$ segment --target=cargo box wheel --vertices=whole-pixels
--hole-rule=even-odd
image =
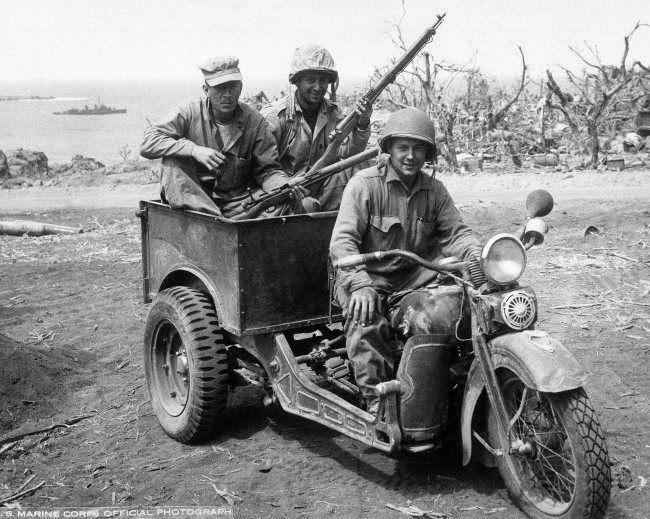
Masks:
[[[191,443],[203,440],[213,435],[215,426],[223,416],[227,403],[229,377],[226,348],[222,329],[219,327],[217,315],[211,302],[200,292],[184,287],[174,287],[161,291],[155,298],[146,322],[144,340],[144,354],[145,372],[154,411],[161,426],[169,436],[183,443]]]

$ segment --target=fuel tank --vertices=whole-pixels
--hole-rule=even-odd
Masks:
[[[471,337],[470,328],[469,311],[462,311],[466,306],[463,301],[463,295],[462,288],[456,285],[436,285],[415,290],[407,294],[396,304],[391,308],[391,324],[394,329],[398,329],[404,336],[411,336],[423,334],[435,334],[440,343],[452,342],[456,337],[468,339]]]

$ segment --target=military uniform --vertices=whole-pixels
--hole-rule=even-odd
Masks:
[[[161,185],[161,196],[174,208],[199,210],[228,216],[240,208],[244,201],[240,197],[248,191],[261,187],[266,191],[284,185],[288,179],[279,164],[275,140],[265,119],[257,112],[242,103],[235,108],[234,118],[228,126],[228,132],[221,131],[214,117],[209,97],[204,97],[181,104],[159,122],[146,128],[140,150],[142,156],[149,159],[163,158]],[[225,57],[212,60],[201,67],[206,82],[212,85],[227,81],[241,80],[236,58]],[[211,171],[192,158],[192,150],[196,145],[215,149],[224,154],[227,160],[215,170]]]
[[[410,251],[432,262],[452,255],[464,259],[480,250],[480,243],[476,235],[463,223],[450,195],[442,183],[419,171],[410,190],[402,181],[390,162],[390,155],[381,155],[377,165],[359,172],[349,182],[345,189],[330,243],[330,256],[333,261],[356,254],[395,249]],[[364,287],[373,287],[380,295],[381,309],[373,321],[365,326],[358,324],[349,327],[346,339],[346,345],[358,385],[367,398],[373,399],[372,388],[379,382],[390,379],[393,374],[393,351],[388,339],[389,330],[387,316],[391,317],[393,327],[402,329],[406,334],[423,333],[434,333],[435,323],[427,323],[428,316],[441,312],[433,308],[437,297],[426,291],[417,291],[435,281],[438,273],[409,263],[400,257],[357,267],[352,270],[337,270],[335,285],[335,298],[345,313],[353,292]],[[460,300],[456,307],[444,310],[452,319],[460,317]],[[405,322],[405,315],[410,312],[411,324]],[[403,132],[402,136],[421,137]],[[434,143],[432,128],[432,138],[426,142]]]
[[[280,160],[283,169],[288,175],[292,176],[302,173],[312,166],[324,153],[329,143],[328,136],[343,117],[337,104],[327,99],[322,99],[313,132],[304,116],[303,110],[293,92],[288,95],[271,103],[261,110],[262,115],[266,118],[277,143]],[[327,50],[317,45],[307,45],[296,50],[291,65],[289,77],[290,82],[295,82],[300,74],[311,71],[326,73],[330,75],[332,87],[332,97],[335,98],[335,85],[339,78],[332,58]],[[321,210],[335,210],[339,207],[343,190],[355,170],[361,169],[366,166],[358,166],[344,171],[311,188],[310,195],[320,202]],[[339,149],[339,158],[343,159],[361,152],[365,150],[371,133],[370,127],[363,129],[355,128]]]

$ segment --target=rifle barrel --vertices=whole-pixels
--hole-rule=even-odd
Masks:
[[[350,167],[375,157],[380,153],[380,147],[374,147],[352,156],[327,166],[321,169],[312,175],[307,174],[304,178],[304,182],[300,183],[296,183],[296,185],[300,185],[307,186],[319,181],[332,175],[340,172]]]
[[[446,12],[441,15],[437,15],[437,21],[423,33],[420,37],[393,66],[363,97],[367,102],[372,103],[378,98],[386,87],[395,80],[398,74],[403,71],[406,67],[427,43],[436,33],[437,29],[445,18]],[[332,131],[329,136],[330,142],[334,140],[338,135],[342,136],[347,135],[357,120],[358,115],[354,110],[347,114]]]
[[[399,73],[407,66],[430,39],[435,35],[438,28],[446,15],[446,13],[437,16],[437,22],[423,32],[420,37],[405,53],[395,64],[391,70],[372,88],[368,92],[365,97],[371,103],[379,96],[386,86],[394,81]]]
[[[268,193],[256,201],[239,212],[230,216],[229,219],[234,220],[239,220],[255,218],[265,209],[286,201],[292,189],[298,186],[308,186],[325,179],[348,168],[377,156],[380,151],[379,147],[374,147],[318,170],[313,173],[300,177],[294,177],[284,186],[272,192]]]

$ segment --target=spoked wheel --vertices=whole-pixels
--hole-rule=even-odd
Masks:
[[[218,324],[218,318],[211,302],[200,292],[184,287],[174,287],[160,292],[155,299],[148,316],[145,328],[144,351],[145,369],[152,405],[161,426],[168,435],[183,443],[197,442],[214,434],[214,428],[226,409],[229,381],[227,356],[223,333]]]
[[[510,455],[498,457],[496,462],[511,497],[523,512],[534,518],[587,519],[603,517],[609,501],[611,482],[610,464],[602,430],[590,401],[581,388],[561,393],[544,393],[528,389],[516,375],[509,373],[502,381],[502,392],[511,424],[509,442],[499,442],[495,414],[490,412],[488,423],[490,439],[492,446],[510,445]]]

